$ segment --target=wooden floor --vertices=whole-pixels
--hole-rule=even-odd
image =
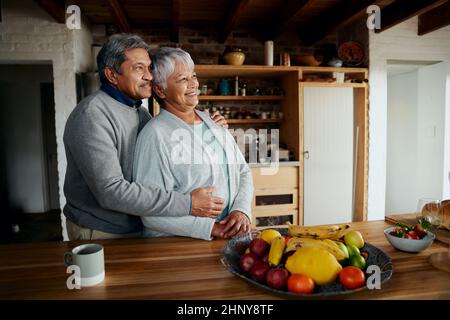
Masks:
[[[2,222],[0,226],[0,243],[25,243],[32,242],[55,241],[62,241],[62,232],[60,214],[60,210],[53,210],[42,213],[27,213],[15,212],[1,213],[13,218]],[[13,232],[13,225],[18,225],[19,229],[19,232]]]

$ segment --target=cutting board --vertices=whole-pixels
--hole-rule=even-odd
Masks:
[[[412,225],[416,224],[416,215],[414,214],[400,214],[398,215],[389,215],[385,217],[385,221],[388,222],[395,224],[399,222]],[[450,231],[445,229],[444,229],[439,228],[435,233],[437,241],[438,240],[445,243],[450,244]]]

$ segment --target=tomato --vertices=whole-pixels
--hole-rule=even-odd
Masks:
[[[293,274],[288,278],[287,285],[288,291],[295,293],[304,294],[312,293],[314,290],[315,285],[314,282],[311,277],[301,274]]]
[[[352,266],[348,266],[344,268],[343,268],[341,272],[339,274],[339,279],[341,283],[345,288],[350,289],[355,289],[361,287],[365,285],[365,276],[363,272],[359,268]]]
[[[419,238],[415,231],[409,231],[407,235],[408,235],[410,239],[413,239],[418,240]]]

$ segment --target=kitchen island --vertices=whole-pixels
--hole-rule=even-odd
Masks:
[[[220,260],[220,252],[226,240],[204,241],[178,237],[169,238],[129,239],[94,241],[104,246],[106,278],[98,286],[69,290],[66,285],[66,281],[69,276],[63,263],[63,257],[65,252],[86,241],[66,242],[54,242],[0,245],[0,299],[224,299],[240,300],[245,299],[278,299],[283,298],[256,287],[235,276],[225,269]],[[450,274],[434,268],[427,260],[430,254],[437,252],[448,252],[449,245],[436,241],[426,250],[417,254],[407,253],[396,250],[387,242],[382,230],[393,225],[383,221],[351,223],[351,230],[359,230],[366,241],[380,248],[392,258],[393,274],[390,280],[383,284],[380,290],[366,290],[350,295],[337,296],[338,299],[450,299]]]

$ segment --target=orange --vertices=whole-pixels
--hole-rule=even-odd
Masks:
[[[315,286],[314,282],[312,278],[306,275],[302,274],[292,274],[288,279],[287,283],[288,291],[295,293],[304,294],[308,294],[313,292]]]

